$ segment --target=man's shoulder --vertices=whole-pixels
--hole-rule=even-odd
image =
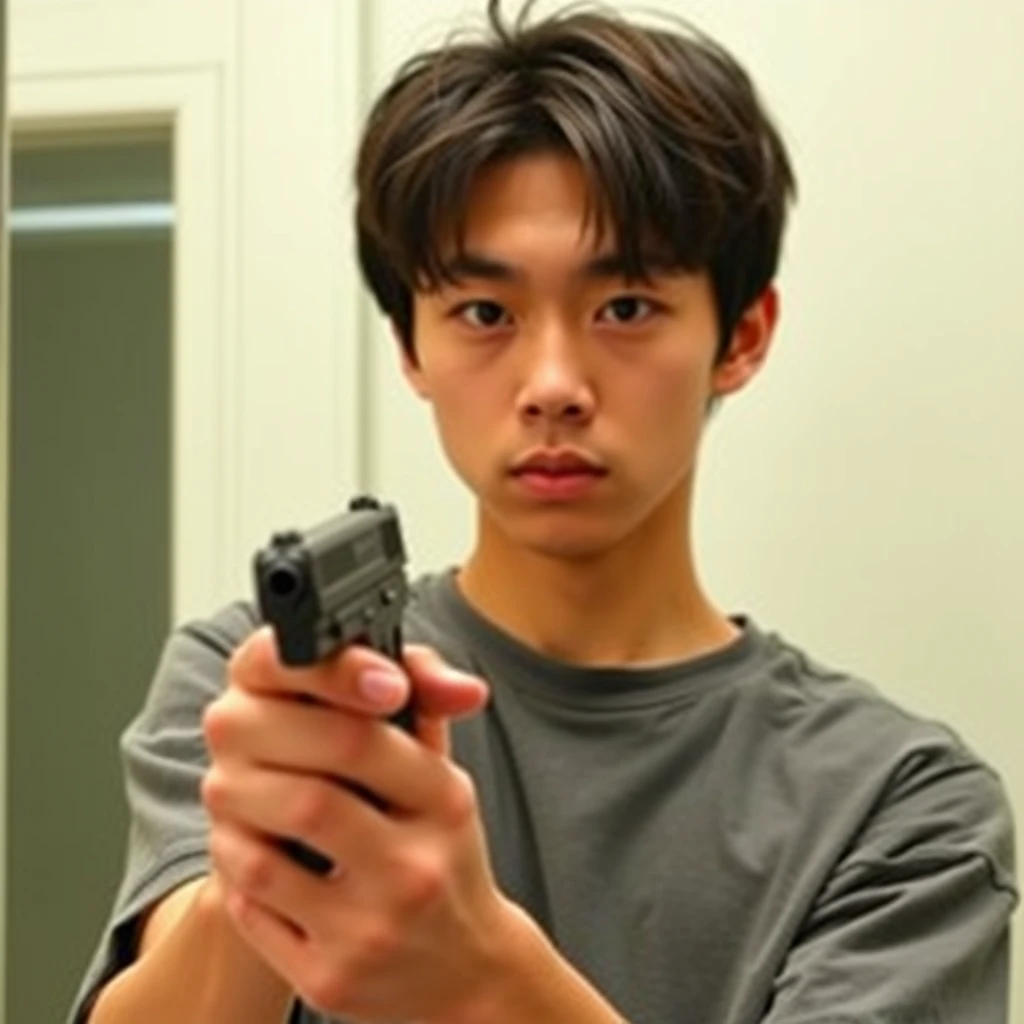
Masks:
[[[188,646],[196,646],[227,658],[253,633],[260,627],[261,619],[258,608],[251,600],[238,599],[220,606],[207,615],[187,619],[171,633],[170,643]]]
[[[887,692],[885,684],[816,657],[795,644],[774,634],[769,641],[771,651],[760,679],[750,679],[747,714],[760,720],[762,727],[758,732],[776,757],[813,771],[819,786],[837,788],[873,783],[891,796],[957,776],[966,788],[988,803],[1003,804],[1006,799],[1001,777],[990,761],[963,734],[956,723]]]
[[[222,665],[263,623],[259,607],[250,599],[237,599],[218,606],[208,613],[187,618],[172,629],[166,639],[160,665],[161,674],[177,675],[184,669],[192,676],[211,672],[219,678]],[[467,655],[466,646],[451,611],[446,593],[448,580],[445,573],[425,573],[410,581],[408,602],[403,618],[404,640],[413,643],[430,645],[454,662],[464,660]]]
[[[984,856],[996,887],[1015,892],[1013,815],[1005,783],[991,761],[952,722],[885,691],[885,684],[810,655],[805,649],[774,634],[766,634],[763,667],[744,681],[734,712],[742,725],[730,742],[730,751],[745,759],[737,774],[754,789],[773,786],[802,813],[805,821],[817,831],[830,830],[849,836],[852,863],[886,863],[910,852],[919,857]]]
[[[977,758],[953,724],[889,692],[885,684],[853,668],[840,666],[837,659],[827,660],[779,634],[763,632],[764,655],[757,672],[749,678],[745,695],[774,731],[790,739],[802,739],[836,747],[837,751],[860,749],[876,756],[884,749],[924,744],[943,747],[965,758]]]
[[[253,600],[241,598],[224,603],[205,614],[189,617],[172,629],[166,644],[173,651],[197,649],[227,658],[253,634],[263,623],[259,609]],[[450,635],[453,629],[445,603],[446,574],[432,572],[419,575],[409,583],[409,600],[405,612],[403,624],[407,638],[414,643],[433,643],[450,646]]]

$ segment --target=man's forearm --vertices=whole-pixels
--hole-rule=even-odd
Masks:
[[[262,961],[237,932],[213,889],[201,887],[180,919],[156,945],[106,986],[88,1019],[90,1024],[183,1024],[282,1024],[294,997],[286,984]]]

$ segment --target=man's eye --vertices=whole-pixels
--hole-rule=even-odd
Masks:
[[[656,306],[650,301],[638,296],[620,296],[607,303],[602,309],[598,319],[615,324],[630,324],[646,319],[654,312]]]
[[[498,303],[487,300],[479,300],[466,303],[458,307],[454,312],[455,316],[474,327],[491,328],[501,325],[507,318],[506,310]]]

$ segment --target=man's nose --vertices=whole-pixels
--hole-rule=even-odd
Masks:
[[[594,402],[593,392],[582,344],[572,333],[561,326],[549,326],[527,341],[525,356],[525,372],[518,403],[521,416],[529,420],[578,421],[589,419],[593,412]]]

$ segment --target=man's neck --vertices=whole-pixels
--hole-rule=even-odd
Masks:
[[[491,523],[481,520],[477,545],[457,577],[462,596],[483,616],[533,649],[567,662],[587,666],[645,665],[684,660],[722,648],[737,636],[737,627],[707,599],[697,579],[688,539],[689,533],[677,511],[660,526],[656,523],[635,538],[593,559],[559,559],[515,546]]]

